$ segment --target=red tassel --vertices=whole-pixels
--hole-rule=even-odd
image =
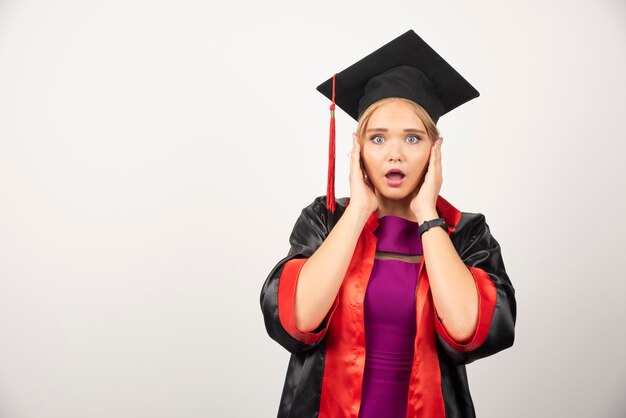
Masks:
[[[335,208],[335,195],[334,191],[335,169],[335,138],[336,134],[335,123],[335,75],[333,75],[332,84],[332,102],[330,106],[330,121],[329,144],[328,170],[327,187],[327,193],[326,206],[334,214]]]

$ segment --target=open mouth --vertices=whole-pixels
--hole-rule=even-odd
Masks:
[[[387,179],[392,180],[400,180],[404,178],[406,176],[405,175],[401,170],[393,169],[394,170],[389,170],[385,176]]]

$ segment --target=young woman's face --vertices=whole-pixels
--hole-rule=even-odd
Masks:
[[[393,100],[384,104],[373,112],[366,127],[365,134],[362,140],[362,160],[369,178],[377,192],[377,196],[393,200],[403,199],[415,192],[426,172],[432,144],[426,132],[424,124],[409,104],[401,100]],[[388,173],[393,169],[400,169],[404,175]]]

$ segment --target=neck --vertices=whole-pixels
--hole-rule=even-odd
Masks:
[[[388,199],[377,193],[378,201],[378,207],[376,211],[376,215],[378,218],[390,215],[401,217],[417,223],[417,219],[414,213],[410,209],[410,203],[412,196],[411,194],[403,199],[395,200]]]

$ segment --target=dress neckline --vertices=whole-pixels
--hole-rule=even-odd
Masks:
[[[404,218],[400,216],[394,215],[383,215],[383,216],[376,218],[380,221],[379,222],[385,218],[396,218],[402,221],[404,221],[408,223],[417,224],[417,222],[416,221],[412,221],[408,219]]]
[[[396,215],[386,215],[378,218],[379,224],[374,232],[377,239],[376,251],[385,251],[411,255],[422,255],[423,251],[421,238],[419,235],[419,225],[418,223]]]

